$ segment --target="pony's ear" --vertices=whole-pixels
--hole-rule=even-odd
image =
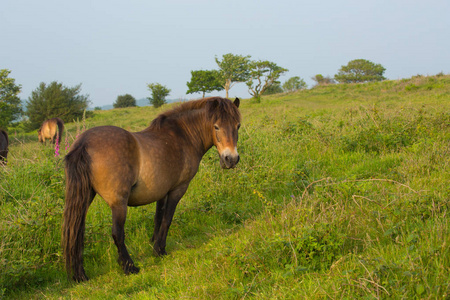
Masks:
[[[240,99],[236,97],[233,103],[234,103],[234,105],[238,108],[240,104]]]

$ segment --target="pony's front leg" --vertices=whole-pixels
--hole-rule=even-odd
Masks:
[[[151,239],[151,242],[154,243],[158,234],[160,229],[163,216],[164,212],[166,208],[167,198],[167,194],[165,197],[157,201],[155,214],[154,219],[154,230],[153,235]]]
[[[124,238],[125,240],[124,226],[126,219],[127,209],[127,205],[111,205],[113,222],[112,229],[112,235],[119,254],[118,262],[121,266],[126,274],[135,273],[139,273],[139,268],[135,266],[133,261],[130,256],[125,245]]]
[[[156,255],[166,255],[167,253],[165,249],[166,245],[166,240],[169,228],[171,224],[175,211],[177,205],[179,201],[186,191],[189,184],[185,184],[187,185],[180,186],[176,189],[170,192],[165,199],[159,200],[157,203],[157,209],[155,217],[155,226],[159,224],[156,223],[159,222],[161,226],[155,228],[154,234],[152,240],[155,240],[154,247],[154,251]]]

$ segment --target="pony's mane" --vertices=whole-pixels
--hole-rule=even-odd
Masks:
[[[201,110],[205,112],[207,118],[213,122],[219,119],[230,118],[239,122],[240,120],[240,113],[237,107],[229,99],[218,97],[211,97],[182,103],[174,108],[158,115],[150,124],[149,129],[160,129],[171,120],[179,119],[194,112]]]

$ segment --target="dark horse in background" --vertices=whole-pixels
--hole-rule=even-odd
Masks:
[[[1,129],[0,130],[0,165],[6,165],[7,160],[8,150],[9,141],[7,132]]]
[[[185,193],[190,182],[196,174],[203,155],[215,144],[218,151],[222,168],[226,169],[235,167],[239,160],[237,149],[238,132],[241,117],[238,109],[240,101],[237,97],[234,102],[220,97],[213,97],[184,103],[173,109],[161,114],[151,122],[150,126],[139,132],[130,132],[114,126],[102,126],[89,129],[78,138],[65,158],[66,188],[63,231],[63,247],[67,272],[76,281],[88,280],[83,265],[83,251],[86,213],[94,197],[97,193],[105,200],[112,210],[112,235],[119,254],[119,263],[126,274],[136,273],[140,270],[134,264],[124,243],[124,227],[128,206],[138,206],[156,202],[155,225],[152,240],[154,244],[154,252],[158,255],[166,255],[166,238],[177,204]]]
[[[64,122],[59,118],[53,118],[43,122],[43,123],[38,131],[39,142],[44,143],[45,145],[46,139],[49,139],[54,144],[56,140],[60,145],[64,127]]]

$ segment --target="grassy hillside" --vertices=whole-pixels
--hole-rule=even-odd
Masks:
[[[243,118],[238,149],[242,159],[235,170],[221,170],[215,147],[205,155],[197,175],[178,207],[168,237],[167,258],[154,257],[149,243],[153,228],[154,204],[130,209],[126,225],[126,241],[131,255],[142,271],[136,275],[125,276],[116,262],[117,250],[111,238],[111,211],[98,196],[88,211],[84,265],[91,281],[77,285],[66,279],[60,247],[60,230],[64,199],[64,174],[62,158],[66,151],[64,144],[55,158],[55,149],[38,144],[36,134],[16,136],[10,132],[12,141],[8,166],[0,171],[0,298],[151,299],[254,299],[427,298],[445,298],[450,296],[450,229],[448,216],[450,191],[450,76],[416,77],[406,80],[365,84],[332,85],[295,93],[264,97],[260,104],[244,99],[241,109]],[[69,145],[82,129],[109,123],[133,131],[140,130],[169,105],[160,109],[145,107],[96,112],[93,118],[67,125],[67,141]]]

